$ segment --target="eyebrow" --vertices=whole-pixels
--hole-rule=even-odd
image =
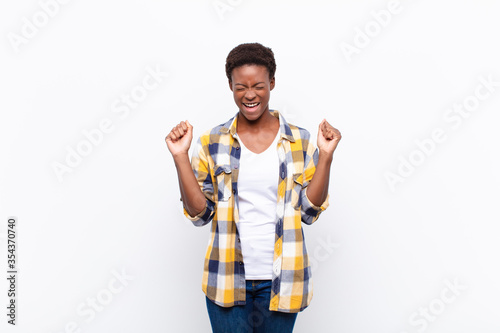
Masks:
[[[240,83],[235,83],[235,85],[241,85],[245,87],[248,87],[244,84]],[[253,85],[254,86],[261,84],[265,84],[265,82],[259,82]]]

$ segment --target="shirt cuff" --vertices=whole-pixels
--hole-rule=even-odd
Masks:
[[[189,215],[189,214],[183,206],[183,210],[184,214],[189,220],[193,221],[196,221],[200,219],[201,217],[205,215],[207,208],[207,206],[205,206],[205,207],[200,213],[193,217]]]
[[[305,193],[306,204],[302,203],[303,209],[304,207],[307,212],[310,209],[312,209],[318,212],[321,212],[325,210],[329,205],[329,195],[328,193],[326,198],[320,206],[317,206],[312,203],[309,199],[307,195],[307,190],[308,188],[306,186]]]
[[[214,210],[214,204],[211,200],[207,199],[206,204],[203,210],[195,216],[191,217],[183,205],[183,212],[186,218],[187,218],[196,226],[203,226],[209,222],[210,222],[213,216]]]

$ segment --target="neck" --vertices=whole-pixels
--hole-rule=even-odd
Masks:
[[[279,120],[271,114],[268,109],[259,117],[259,118],[253,121],[250,121],[244,117],[241,113],[242,112],[238,113],[237,126],[237,131],[243,131],[247,130],[252,131],[256,131],[263,130],[274,127],[274,126]]]

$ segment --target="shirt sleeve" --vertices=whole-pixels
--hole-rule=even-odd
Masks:
[[[197,141],[192,153],[191,164],[193,171],[201,190],[206,198],[206,206],[199,214],[193,217],[192,218],[183,206],[183,210],[184,214],[188,219],[192,221],[195,226],[203,226],[210,222],[213,218],[215,210],[214,189],[212,178],[209,167],[207,151],[206,146],[202,145],[201,136]]]
[[[328,207],[329,203],[329,193],[324,202],[319,206],[314,205],[307,196],[307,187],[312,179],[315,172],[318,161],[319,155],[318,149],[309,141],[306,156],[304,163],[305,168],[304,171],[304,180],[301,192],[300,194],[301,198],[301,220],[307,224],[311,224],[316,221],[321,213]]]

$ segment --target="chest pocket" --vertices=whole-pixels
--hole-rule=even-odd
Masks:
[[[214,169],[215,169],[214,176],[216,181],[217,187],[217,197],[218,201],[228,201],[231,196],[232,186],[231,169],[230,165],[216,165]]]

